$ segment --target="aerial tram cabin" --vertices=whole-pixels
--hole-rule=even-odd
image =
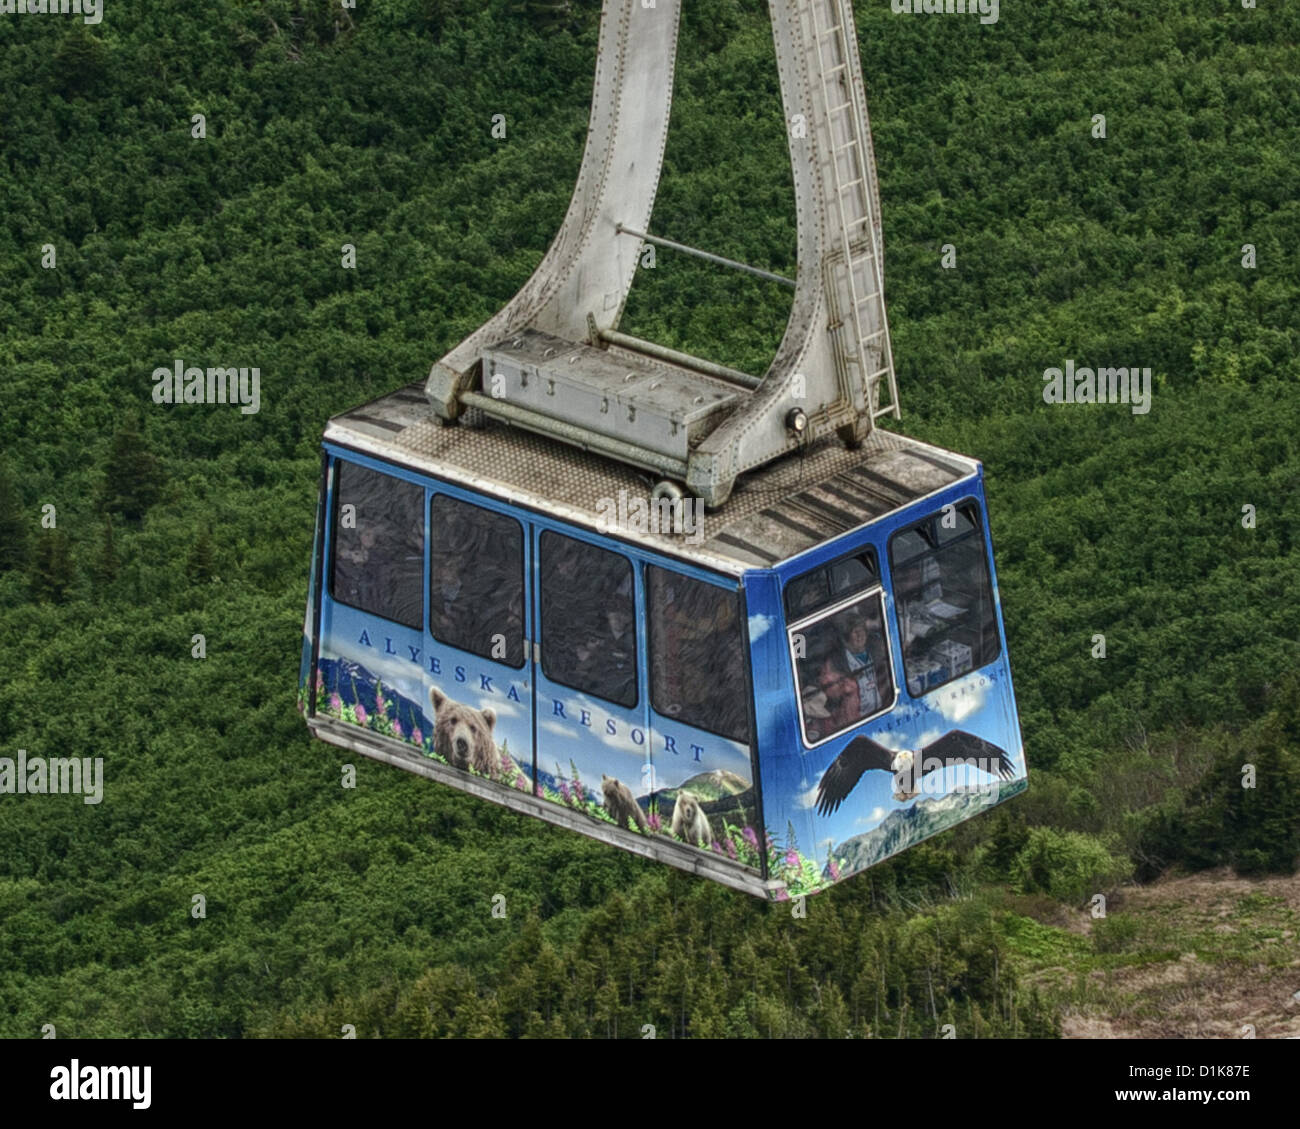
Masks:
[[[538,271],[509,305],[413,384],[336,417],[327,424],[299,695],[311,731],[324,740],[550,822],[763,897],[781,899],[819,891],[1019,792],[1027,785],[979,462],[876,426],[899,409],[884,306],[878,195],[849,0],[774,0],[771,9],[786,116],[804,125],[791,139],[801,246],[791,321],[772,367],[760,378],[617,332],[650,217],[667,123],[680,0],[605,0],[591,130],[570,214]]]

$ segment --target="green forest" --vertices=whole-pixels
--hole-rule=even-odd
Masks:
[[[1067,1008],[1106,1005],[1089,978],[1164,952],[1211,951],[1185,936],[1144,945],[1123,898],[1169,876],[1221,871],[1253,882],[1294,875],[1300,846],[1300,6],[1264,0],[1003,3],[999,19],[895,14],[888,0],[855,4],[883,207],[887,296],[905,433],[981,459],[1029,771],[1027,793],[805,903],[803,917],[310,739],[294,704],[324,426],[328,417],[410,382],[515,295],[561,225],[581,156],[594,71],[600,0],[218,0],[200,5],[104,1],[103,18],[0,14],[0,667],[6,672],[0,755],[103,757],[106,797],[0,795],[0,1036],[175,1037],[400,1036],[795,1037],[1057,1037]],[[767,5],[759,0],[685,0],[669,140],[652,231],[790,276],[796,264],[793,191]],[[790,291],[664,251],[638,276],[621,329],[750,372],[764,372],[785,329]],[[1044,404],[1042,373],[1067,362],[1151,367],[1152,408]],[[152,370],[174,362],[260,367],[261,408],[154,404]],[[1296,914],[1267,946],[1218,952],[1231,968],[1300,959]],[[1100,892],[1119,907],[1085,939],[1060,924]],[[357,760],[358,788],[340,788],[341,766]],[[1039,976],[1070,959],[1078,977]]]

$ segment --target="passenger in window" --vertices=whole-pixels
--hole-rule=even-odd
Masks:
[[[338,553],[338,558],[343,574],[342,590],[339,594],[344,601],[354,606],[369,609],[374,607],[378,602],[377,578],[370,559],[377,542],[377,533],[371,526],[358,530],[359,534],[355,541],[349,538],[350,544],[341,544]]]
[[[620,703],[636,699],[635,633],[634,618],[630,611],[621,607],[607,610],[605,614],[607,632],[596,637],[589,653],[583,660],[590,674],[591,682],[597,682],[608,691],[603,696]]]
[[[436,554],[431,557],[431,586],[435,616],[450,617],[455,606],[462,587],[460,571],[452,560],[440,554]]]
[[[578,680],[581,686],[594,688],[603,698],[622,703],[628,703],[636,699],[636,643],[632,577],[629,570],[611,592],[607,581],[598,598],[604,612],[591,623],[590,612],[586,618],[590,626],[579,634],[575,657]]]
[[[839,645],[833,648],[823,664],[818,677],[818,684],[825,695],[826,707],[830,715],[829,732],[845,728],[865,717],[875,713],[882,707],[875,660],[869,647],[870,629],[867,620],[861,613],[851,609],[837,617],[835,622]]]

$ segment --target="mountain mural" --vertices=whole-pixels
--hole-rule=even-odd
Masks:
[[[953,826],[989,805],[994,797],[978,790],[953,792],[939,797],[923,796],[911,805],[891,812],[878,826],[870,831],[846,840],[834,848],[832,856],[838,860],[841,874],[855,872],[875,864],[904,849]],[[1000,787],[997,799],[1003,800],[1022,791],[1027,785],[1027,779]]]

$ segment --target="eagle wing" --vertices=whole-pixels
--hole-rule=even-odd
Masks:
[[[968,732],[960,730],[953,730],[924,748],[919,757],[922,768],[922,778],[938,769],[966,763],[978,763],[978,767],[983,767],[996,763],[998,777],[1010,780],[1014,775],[1014,767],[1008,755],[1003,749]]]
[[[834,812],[857,784],[864,773],[873,770],[891,771],[895,752],[863,736],[855,738],[847,745],[826,770],[819,785],[817,808],[819,814],[828,815]]]

